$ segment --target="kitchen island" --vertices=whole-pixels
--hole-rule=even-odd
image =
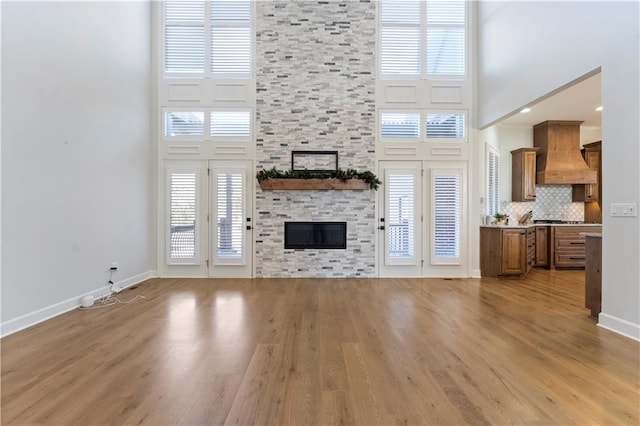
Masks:
[[[584,232],[583,235],[586,240],[586,256],[585,279],[585,307],[590,309],[590,316],[597,320],[601,309],[601,293],[602,273],[601,269],[602,263],[602,233]]]
[[[481,277],[500,277],[519,278],[525,276],[534,266],[558,269],[567,268],[576,269],[585,268],[585,237],[580,233],[597,233],[601,231],[601,224],[565,223],[534,223],[525,225],[509,226],[502,226],[488,225],[480,227],[480,259]]]

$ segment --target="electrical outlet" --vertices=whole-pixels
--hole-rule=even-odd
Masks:
[[[111,265],[110,269],[113,270],[118,270],[118,263],[116,262],[112,262]]]

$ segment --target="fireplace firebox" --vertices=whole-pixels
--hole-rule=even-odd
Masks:
[[[285,230],[284,235],[285,249],[346,249],[346,240],[347,222],[320,222],[314,221],[312,222],[285,222]]]

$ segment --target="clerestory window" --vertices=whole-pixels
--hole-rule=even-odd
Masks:
[[[395,79],[417,78],[442,79],[465,79],[467,64],[466,32],[467,22],[467,5],[465,0],[381,0],[379,8],[379,35],[380,78]]]
[[[253,38],[252,5],[250,0],[164,0],[163,5],[163,29],[164,77],[248,78],[252,77],[252,42]]]

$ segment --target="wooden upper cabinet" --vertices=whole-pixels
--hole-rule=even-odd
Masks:
[[[511,151],[512,157],[512,201],[535,201],[536,197],[535,193],[536,175],[536,163],[537,147],[528,147]]]
[[[597,182],[593,184],[573,185],[572,200],[575,202],[580,202],[601,201],[601,179],[602,175],[601,168],[601,141],[583,145],[583,156],[589,168],[597,172]]]

